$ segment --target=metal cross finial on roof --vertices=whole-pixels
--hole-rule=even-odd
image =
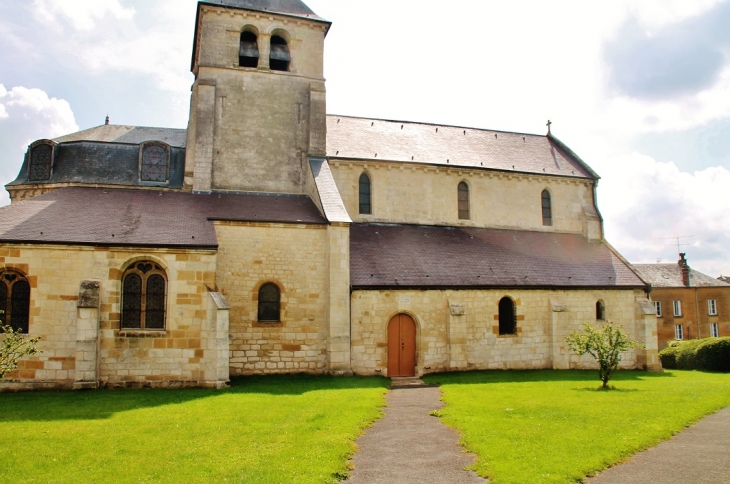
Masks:
[[[105,121],[105,125],[109,125],[110,119],[108,115],[107,114]]]
[[[549,120],[548,120],[546,125],[548,129],[548,135],[551,134],[551,126],[552,122]]]

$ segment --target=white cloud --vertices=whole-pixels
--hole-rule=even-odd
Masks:
[[[71,107],[66,100],[49,97],[47,93],[39,89],[17,86],[8,90],[0,83],[0,113],[5,113],[4,117],[0,114],[0,181],[3,185],[15,178],[20,167],[28,144],[35,140],[45,138],[51,138],[70,133],[78,130]],[[7,194],[4,189],[0,195],[0,206],[9,203]]]
[[[65,0],[61,2],[54,0],[34,0],[33,6],[36,17],[49,25],[57,25],[59,16],[65,19],[77,30],[91,30],[99,25],[99,21],[109,15],[118,20],[123,19],[131,19],[135,13],[135,8],[124,8],[117,0]]]
[[[677,260],[677,241],[673,237],[690,237],[680,239],[680,250],[687,253],[692,267],[715,277],[722,273],[730,274],[730,200],[726,190],[730,185],[730,171],[722,167],[714,167],[692,173],[681,172],[673,163],[660,163],[647,155],[635,154],[613,158],[603,165],[608,168],[599,187],[599,206],[606,221],[607,239],[626,257],[633,262],[655,262],[658,258],[668,263]]]

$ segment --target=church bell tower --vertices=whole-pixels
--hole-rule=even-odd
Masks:
[[[320,18],[299,0],[206,0],[198,2],[191,70],[196,77],[192,89],[185,164],[185,187],[197,192],[207,193],[216,190],[294,194],[306,193],[310,156],[325,157],[326,123],[326,102],[323,58],[324,38],[331,24]]]

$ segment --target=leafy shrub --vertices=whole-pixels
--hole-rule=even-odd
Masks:
[[[711,338],[704,340],[705,342],[697,348],[696,355],[696,359],[697,369],[708,371],[730,372],[730,337],[722,338]]]
[[[676,369],[687,370],[692,370],[697,369],[696,354],[697,348],[706,340],[689,340],[683,342],[677,346],[676,365]]]
[[[676,358],[678,349],[678,345],[673,345],[672,346],[670,342],[670,346],[660,351],[659,355],[663,369],[676,369],[677,365]]]

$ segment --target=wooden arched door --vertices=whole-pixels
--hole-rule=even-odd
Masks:
[[[405,314],[398,314],[391,319],[388,325],[388,377],[400,377],[415,376],[416,352],[416,328],[414,320],[409,316]]]

